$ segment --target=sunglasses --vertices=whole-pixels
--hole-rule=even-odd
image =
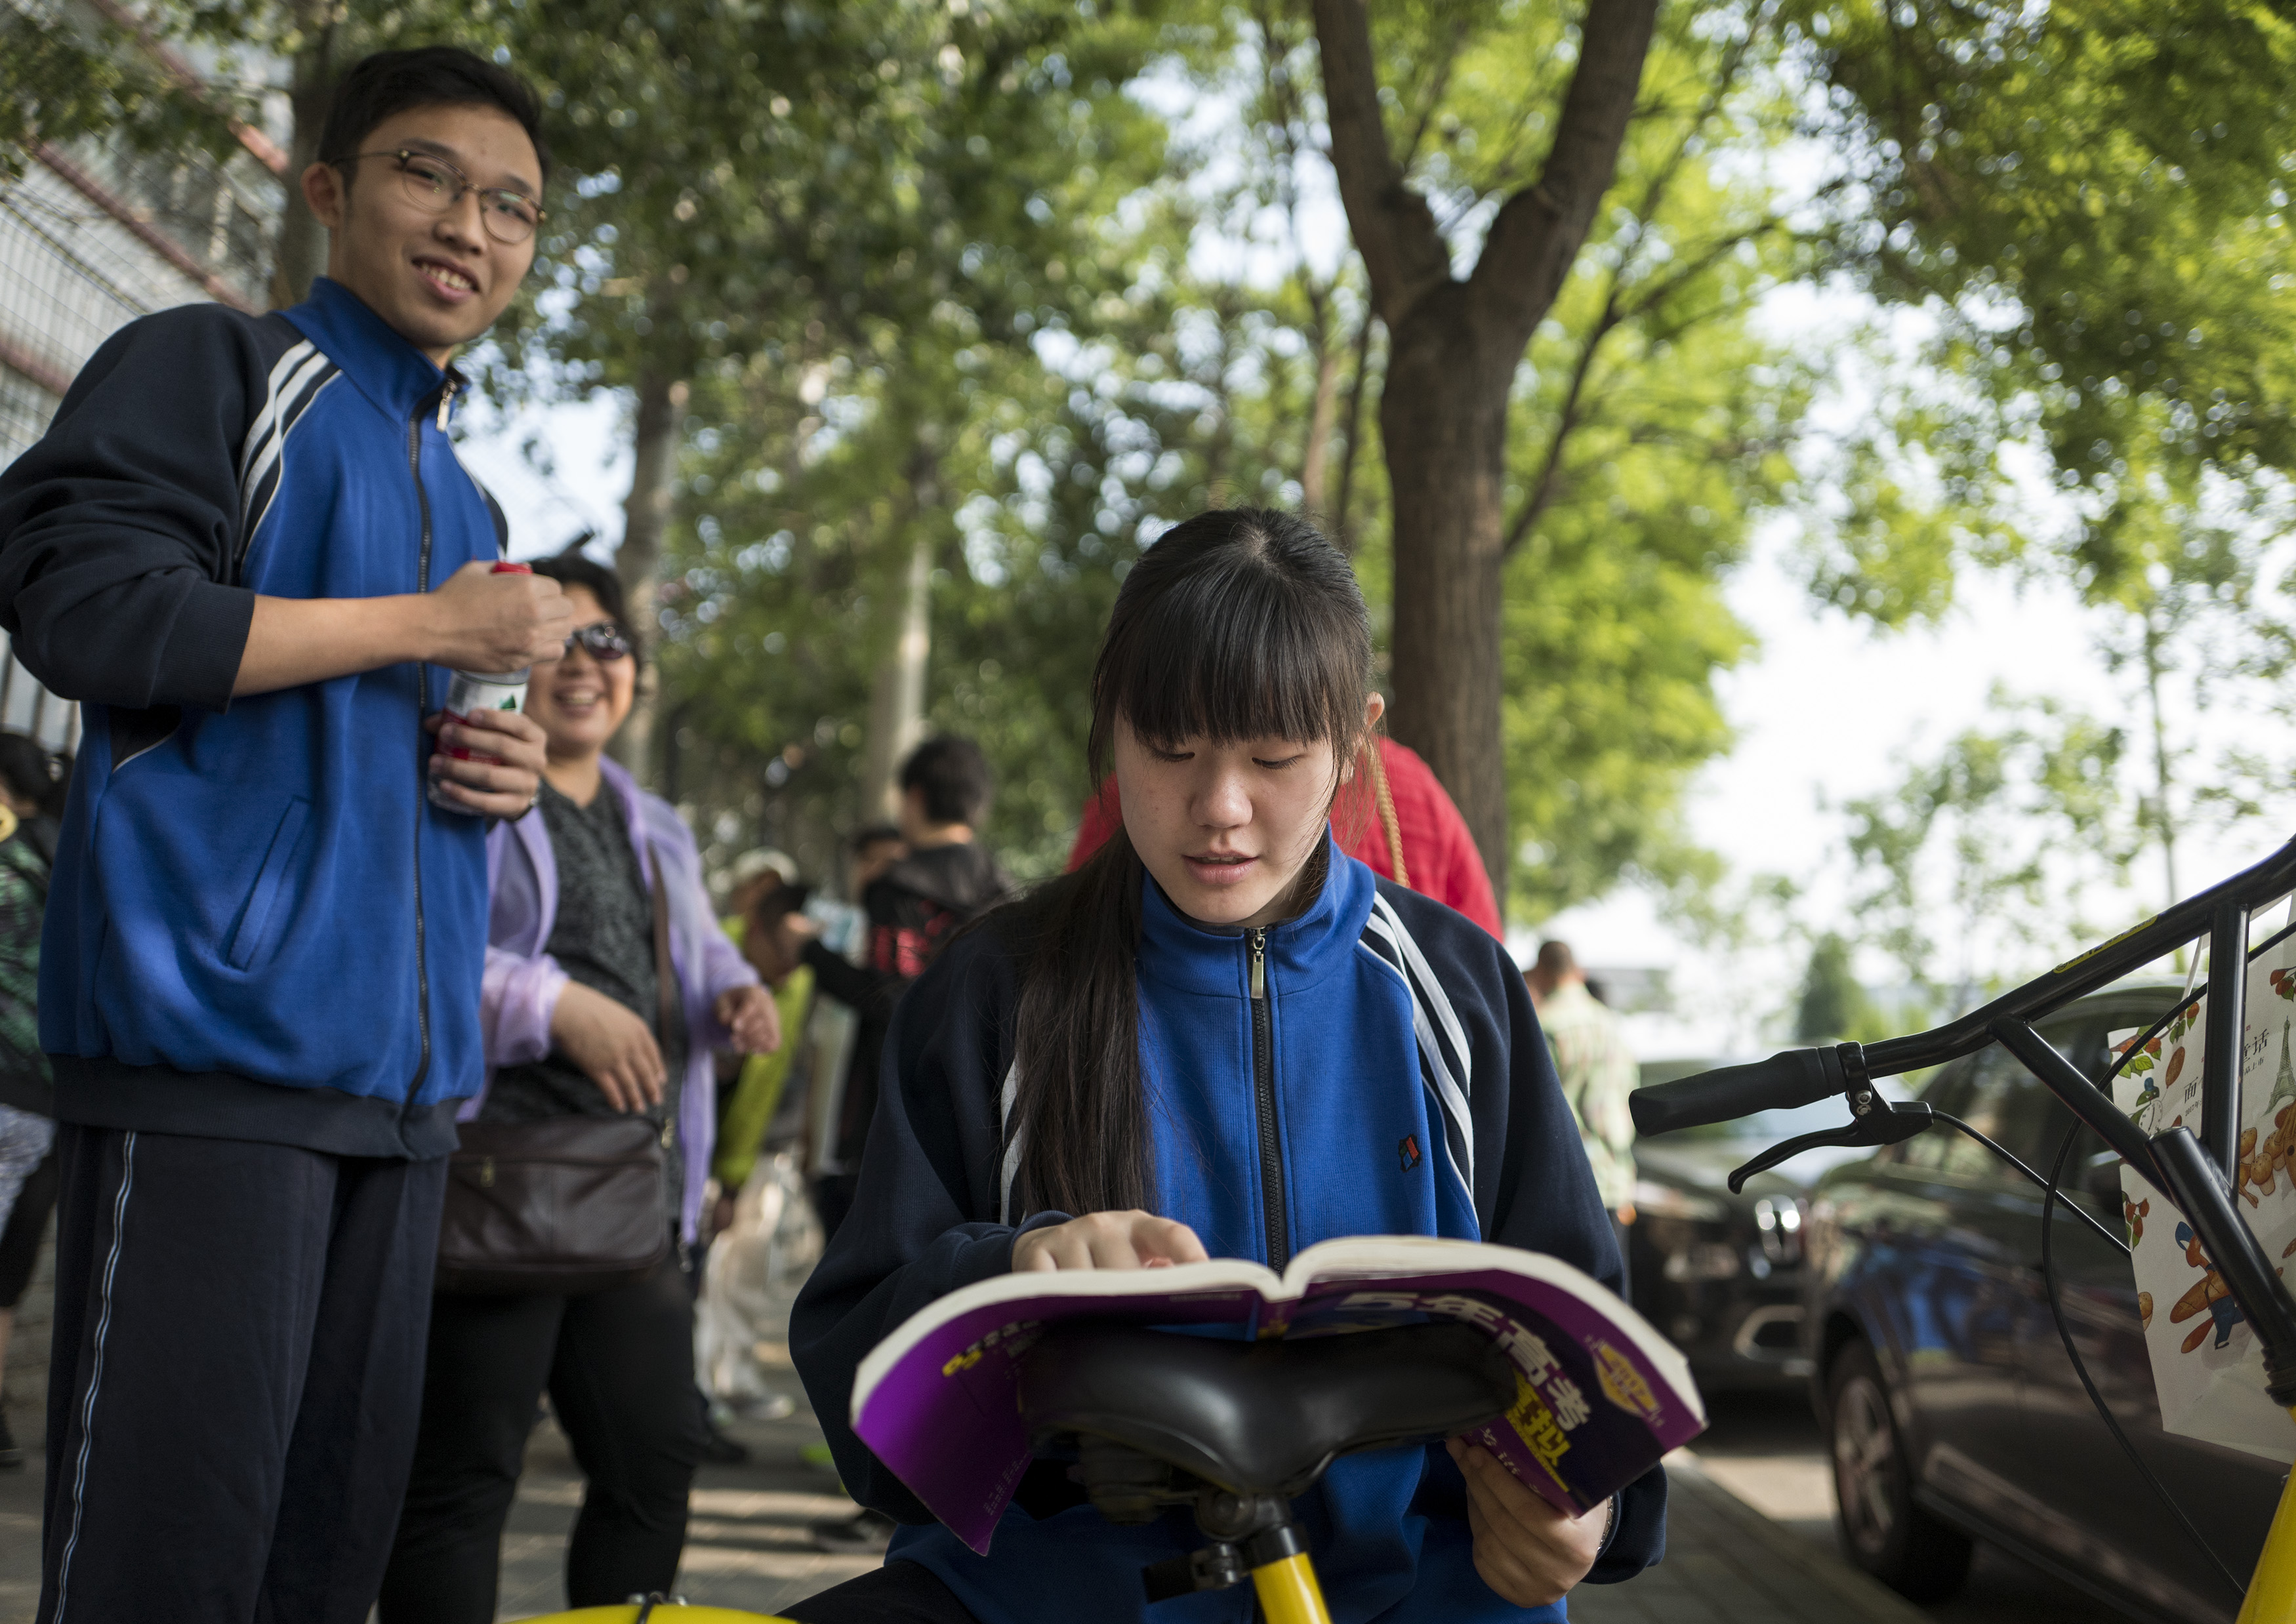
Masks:
[[[622,627],[611,622],[598,622],[578,627],[565,639],[564,653],[570,656],[578,644],[597,662],[609,663],[630,656],[634,651],[632,641]]]

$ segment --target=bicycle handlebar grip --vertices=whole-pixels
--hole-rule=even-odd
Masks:
[[[1781,1052],[1761,1062],[1718,1069],[1634,1091],[1628,1099],[1632,1116],[1639,1134],[1654,1135],[1747,1116],[1761,1111],[1801,1106],[1844,1091],[1848,1084],[1837,1050],[1803,1048]]]

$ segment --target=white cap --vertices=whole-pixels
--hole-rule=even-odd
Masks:
[[[738,891],[768,872],[775,874],[783,884],[795,884],[800,877],[797,862],[787,854],[773,848],[756,848],[742,854],[733,862],[725,882],[729,891]]]

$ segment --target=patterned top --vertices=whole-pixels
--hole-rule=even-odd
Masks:
[[[1575,1114],[1603,1204],[1614,1211],[1631,1202],[1635,1175],[1632,1150],[1635,1135],[1628,1097],[1637,1085],[1638,1071],[1618,1016],[1576,982],[1559,987],[1540,1002],[1538,1017],[1552,1048],[1563,1093]]]

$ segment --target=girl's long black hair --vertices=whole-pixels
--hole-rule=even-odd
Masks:
[[[1352,761],[1361,743],[1372,659],[1367,612],[1348,560],[1303,519],[1267,510],[1234,509],[1202,513],[1168,531],[1143,554],[1122,584],[1094,671],[1088,754],[1093,783],[1107,779],[1119,719],[1151,745],[1194,739],[1220,744],[1270,736],[1300,743],[1330,741],[1337,765]],[[1152,1183],[1136,976],[1144,868],[1122,827],[1077,873],[1042,888],[1016,909],[1022,933],[1022,983],[1015,1017],[1016,1100],[1007,1131],[1021,1137],[1013,1213],[1055,1210],[1077,1214],[1145,1206]]]

